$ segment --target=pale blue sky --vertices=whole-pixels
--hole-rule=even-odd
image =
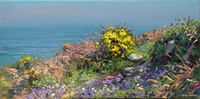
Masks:
[[[141,21],[145,21],[147,25],[152,22],[157,23],[166,24],[161,22],[164,18],[166,21],[174,21],[175,18],[180,17],[185,17],[190,16],[199,19],[199,10],[200,5],[199,0],[129,0],[125,1],[119,0],[118,1],[114,0],[76,0],[73,2],[69,2],[74,0],[59,0],[62,1],[67,1],[65,2],[24,2],[27,1],[35,1],[33,0],[0,0],[0,15],[0,27],[42,27],[51,27],[57,26],[75,24],[73,25],[82,23],[83,24],[87,22],[87,24],[96,24],[105,23],[109,24],[127,22],[131,24],[136,24],[145,23]],[[3,2],[5,1],[23,1],[21,2]],[[87,2],[80,2],[82,1],[89,1]],[[95,2],[88,2],[90,1],[97,1]],[[101,2],[103,1],[109,1],[107,2]],[[52,0],[46,0],[49,1],[54,1]]]

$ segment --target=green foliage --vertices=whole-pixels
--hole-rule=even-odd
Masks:
[[[31,66],[32,66],[36,64],[38,60],[29,55],[23,57],[18,61],[19,62],[11,67],[18,69],[17,70],[23,71],[22,72],[31,68]]]
[[[2,68],[0,68],[0,76],[8,77],[12,77],[13,75],[7,72]]]
[[[193,78],[197,81],[200,82],[200,65],[196,66],[198,67],[195,67],[193,74]]]
[[[116,90],[116,94],[115,97],[118,98],[126,98],[124,97],[129,98],[127,96],[132,93],[132,89],[128,89],[128,90],[123,91],[125,90]]]
[[[73,70],[70,74],[70,75],[65,78],[64,81],[64,82],[69,83],[72,81],[75,82],[81,82],[90,80],[98,78],[100,76],[96,76],[99,74],[95,72],[91,69],[86,69],[84,70],[80,70],[76,71],[78,70]]]
[[[43,76],[41,74],[37,80],[33,80],[31,84],[32,87],[36,88],[40,88],[48,85],[49,84],[56,83],[57,82],[56,78],[55,78],[51,76]]]
[[[3,92],[7,92],[8,89],[11,88],[12,84],[9,82],[5,80],[3,76],[0,76],[1,77],[0,82],[0,96]]]
[[[150,53],[150,51],[154,46],[155,42],[151,42],[147,44],[140,44],[138,49],[136,49],[135,53],[136,53],[143,56],[143,60],[147,60],[150,56],[149,51]]]
[[[129,61],[120,59],[113,59],[103,65],[101,66],[100,67],[100,72],[109,73],[111,72],[123,70],[125,68],[132,65],[133,63]]]
[[[187,61],[189,57],[190,61],[194,61],[195,60],[191,58],[198,57],[199,57],[199,52],[198,52],[200,49],[199,45],[200,41],[200,33],[199,29],[200,23],[199,21],[194,22],[192,21],[188,21],[192,23],[188,23],[183,25],[176,26],[173,28],[163,36],[163,38],[158,40],[155,44],[152,50],[152,53],[154,61],[161,59],[169,59],[164,62],[171,60],[169,61],[174,62],[181,62],[184,61],[182,60]],[[188,54],[186,53],[192,53],[192,57],[190,54],[186,55]],[[192,49],[191,52],[190,51],[189,49]],[[192,47],[193,46],[195,47]]]
[[[97,78],[97,77],[94,73],[82,72],[80,76],[80,80],[83,81],[91,80],[95,78]]]

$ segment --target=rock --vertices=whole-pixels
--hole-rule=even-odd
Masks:
[[[140,60],[144,57],[135,53],[133,53],[129,55],[128,58],[128,59],[132,61]]]
[[[172,57],[170,56],[169,56],[170,55],[169,54],[173,49],[175,46],[174,42],[176,41],[173,40],[168,42],[166,47],[165,50],[165,55],[167,55],[167,56]]]

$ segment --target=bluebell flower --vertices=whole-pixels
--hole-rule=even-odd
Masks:
[[[48,98],[51,93],[50,92],[46,92],[46,98]]]
[[[142,96],[143,92],[141,91],[140,90],[137,94],[140,96]]]
[[[123,82],[126,83],[127,82],[124,78]]]
[[[40,96],[42,92],[41,91],[39,88],[38,90],[34,90],[34,92],[33,92],[36,96]]]
[[[64,95],[65,94],[67,93],[65,92],[60,92],[60,94]]]
[[[83,96],[86,94],[83,92],[80,94]]]
[[[138,95],[134,92],[130,95],[132,96],[136,96]]]
[[[112,92],[107,92],[106,95],[109,96],[113,96],[115,94]]]
[[[124,90],[125,89],[123,85],[120,85],[119,88],[120,90]]]
[[[35,98],[31,95],[27,96],[27,99],[33,99]]]
[[[136,83],[140,77],[140,76],[137,75],[133,77],[133,79]]]
[[[102,82],[103,84],[107,84],[107,81],[103,80]]]
[[[106,79],[107,84],[112,84],[112,80]]]
[[[110,85],[112,89],[116,88],[116,84],[112,84]]]
[[[88,91],[88,97],[90,98],[94,97],[94,92],[92,91]]]
[[[124,85],[126,89],[129,89],[133,86],[129,83],[125,83]]]
[[[144,87],[148,87],[153,83],[151,82],[144,82],[143,85]]]
[[[169,72],[169,71],[165,69],[164,71],[163,69],[163,74],[165,74]]]

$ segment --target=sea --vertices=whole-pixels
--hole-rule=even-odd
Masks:
[[[144,32],[149,32],[155,29],[160,29],[169,27],[172,23],[175,24],[177,23],[176,19],[181,18],[185,18],[190,17],[199,20],[200,16],[200,0],[143,0],[107,1],[82,1],[76,0],[74,1],[57,2],[53,1],[49,2],[33,2],[23,1],[19,2],[9,1],[0,1],[0,67],[16,63],[21,58],[26,55],[30,55],[34,57],[43,59],[47,60],[51,58],[56,55],[56,52],[62,52],[62,48],[63,44],[68,43],[73,44],[82,42],[87,40],[87,36],[93,33],[101,33],[101,26],[105,27],[111,26],[115,26],[119,25],[133,29],[132,35],[136,36],[140,35]]]

